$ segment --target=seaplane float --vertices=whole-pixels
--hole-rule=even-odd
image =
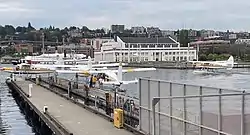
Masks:
[[[40,67],[35,67],[34,65],[25,63],[20,63],[22,64],[18,64],[14,67],[1,67],[0,70],[6,72],[16,74],[40,74],[53,73],[53,71],[46,68]]]
[[[235,63],[234,60],[233,56],[230,56],[228,60],[224,61],[190,61],[188,62],[192,63],[195,69],[193,72],[193,73],[198,74],[208,74],[221,73],[225,73],[230,72],[233,68]]]

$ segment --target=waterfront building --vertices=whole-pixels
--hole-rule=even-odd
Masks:
[[[157,37],[153,38],[141,37],[121,37],[117,36],[113,42],[107,42],[102,44],[101,50],[94,53],[95,61],[103,61],[116,62],[120,61],[125,62],[131,62],[152,61],[183,61],[196,59],[196,51],[197,50],[192,47],[180,47],[180,43],[170,37]]]

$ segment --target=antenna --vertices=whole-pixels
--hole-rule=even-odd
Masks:
[[[119,64],[117,76],[118,76],[118,82],[121,82],[122,80],[122,63],[120,62]]]

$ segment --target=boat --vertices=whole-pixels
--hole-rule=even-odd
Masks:
[[[84,62],[89,60],[87,58],[86,60],[86,55],[82,54],[76,54],[70,53],[72,54],[60,53],[56,53],[58,52],[51,54],[42,54],[38,56],[27,56],[24,58],[17,61],[12,61],[12,64],[15,65],[23,63],[34,64],[54,64],[59,60],[63,60],[63,64],[72,65],[77,64],[79,62]]]

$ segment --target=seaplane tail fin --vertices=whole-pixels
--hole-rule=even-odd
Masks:
[[[233,56],[230,56],[228,60],[227,61],[228,68],[226,69],[231,70],[234,66],[234,60]]]
[[[91,69],[92,69],[92,61],[90,56],[88,56],[88,68]]]

